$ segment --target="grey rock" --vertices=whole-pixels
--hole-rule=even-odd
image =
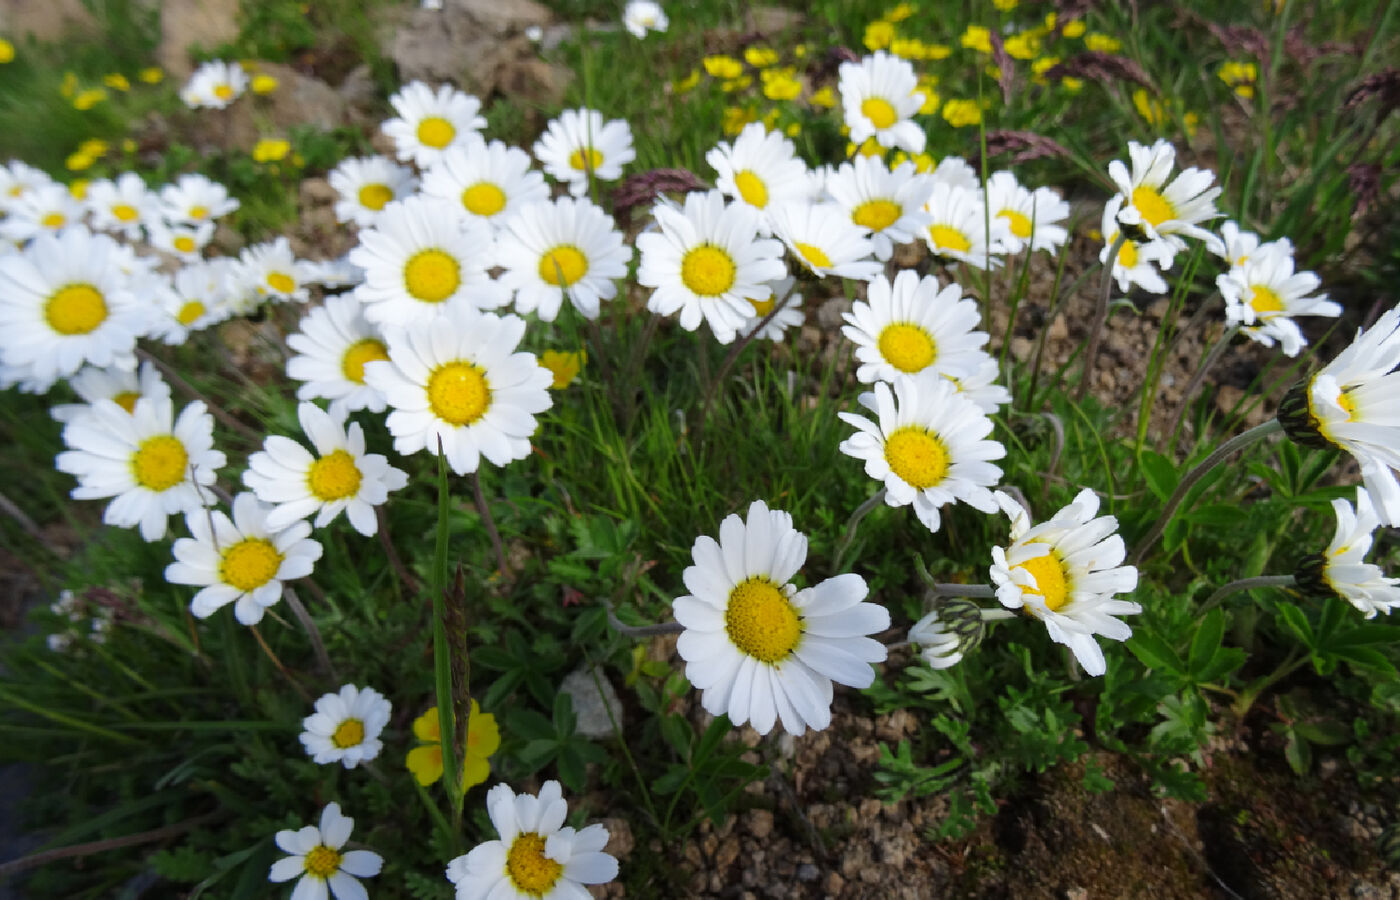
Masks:
[[[608,713],[610,708],[620,730],[625,728],[623,709],[616,691],[603,671],[580,668],[570,673],[561,684],[560,690],[571,697],[576,720],[576,733],[594,739],[614,736],[614,727]]]

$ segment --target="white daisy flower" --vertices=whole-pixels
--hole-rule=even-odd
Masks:
[[[498,242],[497,264],[505,269],[499,283],[515,293],[514,305],[517,313],[537,312],[541,321],[554,322],[566,294],[579,313],[589,320],[598,318],[601,300],[611,300],[617,294],[617,281],[626,276],[633,249],[626,245],[611,216],[584,198],[562,197],[556,200],[526,206],[503,223]]]
[[[345,684],[338,692],[324,694],[314,703],[315,712],[304,719],[300,741],[315,763],[321,765],[339,762],[347,769],[353,769],[361,762],[375,759],[383,748],[379,736],[391,717],[392,703],[372,688],[357,689],[354,684]]]
[[[114,259],[118,245],[110,238],[76,226],[57,235],[40,235],[22,252],[0,257],[0,362],[25,372],[27,377],[47,389],[57,378],[75,373],[84,365],[135,369],[135,340],[147,330],[151,317],[148,309],[131,291],[128,277],[119,270]]]
[[[399,159],[413,162],[422,168],[433,165],[449,147],[465,142],[486,126],[486,121],[479,113],[481,105],[478,99],[449,85],[440,85],[436,91],[421,81],[413,81],[389,99],[398,116],[384,122],[380,129],[394,141]]]
[[[1400,308],[1394,308],[1384,313],[1371,329],[1359,330],[1354,341],[1330,362],[1305,381],[1294,387],[1281,404],[1278,417],[1291,437],[1309,446],[1335,446],[1353,455],[1359,463],[1365,486],[1385,526],[1400,526],[1400,488],[1393,470],[1400,469],[1400,408],[1395,401],[1400,394],[1400,330]]]
[[[92,227],[97,230],[121,234],[130,241],[141,238],[143,226],[148,226],[157,219],[159,202],[157,196],[149,190],[140,176],[132,172],[125,172],[115,180],[99,179],[89,183],[84,201],[91,218]]]
[[[889,628],[889,613],[878,604],[863,602],[868,590],[861,576],[845,573],[799,591],[790,582],[806,558],[807,538],[793,527],[790,515],[754,500],[744,521],[732,514],[721,523],[718,542],[708,536],[698,536],[691,551],[695,563],[682,573],[689,594],[673,600],[674,617],[684,628],[676,647],[686,664],[686,678],[702,692],[701,705],[713,715],[727,715],[735,727],[748,722],[761,734],[767,734],[777,721],[792,735],[825,728],[831,723],[832,681],[862,689],[874,682],[872,664],[886,660],[885,646],[867,636]]]
[[[722,142],[706,153],[706,160],[717,173],[716,187],[728,197],[753,207],[761,213],[775,205],[806,202],[809,188],[807,166],[796,154],[795,146],[780,132],[768,130],[762,123],[754,122],[745,126],[732,145]]]
[[[1141,613],[1141,606],[1134,602],[1114,599],[1114,594],[1134,592],[1139,577],[1135,567],[1122,565],[1126,551],[1113,516],[1096,517],[1100,502],[1092,490],[1086,489],[1050,519],[1032,528],[1028,512],[1003,491],[996,492],[996,501],[1011,520],[1011,544],[1006,548],[994,547],[990,572],[1000,602],[1009,609],[1021,609],[1044,623],[1053,641],[1069,647],[1089,675],[1098,676],[1106,672],[1106,661],[1094,635],[1124,642],[1131,636],[1131,628],[1115,616]]]
[[[1240,325],[1244,333],[1265,346],[1272,346],[1277,341],[1285,355],[1295,357],[1307,343],[1292,317],[1302,315],[1337,317],[1343,312],[1340,305],[1327,299],[1325,294],[1311,295],[1320,285],[1320,279],[1312,272],[1294,272],[1294,257],[1281,246],[1265,244],[1255,250],[1243,264],[1234,266],[1226,273],[1217,276],[1216,284],[1226,303],[1226,325]]]
[[[430,320],[442,311],[459,307],[496,308],[508,299],[508,292],[490,278],[488,269],[495,264],[493,241],[488,224],[465,217],[454,203],[417,196],[388,205],[372,227],[360,231],[358,245],[348,254],[348,260],[365,271],[365,279],[354,292],[365,305],[365,317],[373,323],[403,325]]]
[[[149,242],[153,248],[170,254],[185,262],[195,262],[201,259],[202,251],[212,239],[216,228],[213,222],[204,222],[196,225],[184,224],[168,224],[158,219],[147,224]]]
[[[840,412],[838,416],[858,431],[839,445],[841,452],[864,461],[867,475],[884,483],[886,504],[892,507],[912,504],[918,520],[933,533],[941,527],[940,507],[959,500],[985,513],[996,512],[996,503],[989,488],[998,484],[1003,471],[990,461],[1004,458],[1006,450],[998,441],[986,440],[994,425],[973,401],[960,395],[952,382],[933,373],[915,377],[901,376],[891,385],[879,381],[874,386],[874,392],[860,395],[860,404],[877,415],[877,422],[852,413]]]
[[[584,108],[566,110],[548,124],[546,131],[533,146],[533,153],[551,177],[567,185],[574,196],[581,196],[587,192],[590,177],[602,181],[612,181],[621,177],[622,167],[636,158],[630,129],[624,120],[604,120],[600,112]]]
[[[418,180],[411,169],[382,156],[346,158],[327,174],[327,180],[338,195],[334,208],[337,221],[344,223],[352,222],[361,228],[372,226],[385,207],[390,203],[412,196],[418,187]]]
[[[306,262],[307,281],[320,285],[330,291],[349,287],[355,287],[364,282],[364,271],[345,258]]]
[[[343,850],[353,830],[354,820],[341,814],[339,803],[331,802],[323,810],[319,826],[306,826],[299,830],[281,830],[275,836],[276,846],[290,855],[273,863],[269,873],[269,881],[278,883],[300,878],[292,894],[293,900],[326,900],[328,892],[338,900],[367,900],[367,890],[355,879],[372,877],[380,873],[383,861],[380,855],[368,850]]]
[[[923,209],[931,197],[934,183],[929,176],[918,174],[912,161],[903,163],[891,172],[880,158],[857,156],[852,162],[844,164],[825,182],[826,192],[854,224],[870,233],[876,259],[883,263],[891,258],[894,245],[912,242],[920,237],[931,223],[931,216]]]
[[[1011,402],[1012,396],[1007,388],[996,383],[1001,374],[997,360],[984,352],[978,351],[977,361],[971,375],[946,375],[956,386],[960,395],[972,401],[988,416],[996,414],[1002,406]]]
[[[943,158],[929,175],[935,184],[942,183],[954,188],[959,188],[977,193],[982,190],[981,178],[969,162],[962,157],[950,156]]]
[[[499,317],[462,306],[426,322],[384,329],[389,361],[369,363],[365,368],[366,383],[380,391],[394,409],[386,420],[397,453],[407,455],[424,449],[436,456],[440,443],[451,469],[460,475],[477,471],[482,456],[497,467],[527,457],[531,451],[529,438],[537,429],[536,415],[551,407],[548,389],[554,378],[531,353],[515,351],[525,331],[524,321],[513,315]]]
[[[62,231],[81,227],[86,211],[84,206],[72,196],[66,187],[59,183],[37,187],[15,200],[9,207],[8,216],[0,220],[0,236],[19,245],[44,234],[55,235]]]
[[[422,194],[459,204],[463,214],[498,226],[525,206],[550,200],[550,192],[543,176],[531,168],[532,162],[524,151],[495,140],[487,144],[479,138],[474,138],[461,146],[451,148],[423,176]]]
[[[1149,241],[1160,237],[1175,250],[1185,249],[1184,236],[1202,240],[1210,251],[1220,255],[1224,249],[1218,237],[1198,224],[1220,216],[1213,203],[1223,189],[1213,186],[1214,175],[1211,171],[1192,168],[1184,170],[1167,184],[1175,164],[1175,149],[1166,139],[1158,139],[1150,148],[1129,141],[1130,171],[1120,160],[1110,162],[1108,173],[1126,201],[1116,217],[1125,227],[1142,229]],[[1171,266],[1168,259],[1162,268]]]
[[[694,332],[704,319],[720,343],[730,343],[754,309],[753,302],[770,298],[770,283],[786,276],[780,241],[759,238],[760,216],[753,208],[743,204],[726,205],[720,191],[686,194],[683,210],[667,202],[657,203],[652,212],[660,231],[639,234],[635,242],[640,254],[637,283],[655,289],[647,303],[648,310],[664,316],[679,311],[681,327]]]
[[[918,112],[924,101],[924,94],[918,90],[917,76],[909,62],[878,50],[874,55],[863,58],[860,63],[846,62],[839,67],[839,88],[846,126],[850,129],[850,140],[858,145],[873,136],[882,147],[902,149],[912,154],[923,153],[926,141],[925,132],[910,119]]]
[[[365,454],[365,439],[359,422],[346,425],[345,415],[326,412],[306,400],[298,405],[298,421],[315,449],[314,455],[293,439],[274,435],[266,438],[263,451],[251,454],[242,482],[263,502],[274,505],[266,518],[266,528],[276,532],[315,513],[314,528],[325,528],[344,510],[352,526],[362,535],[372,536],[378,531],[374,507],[387,502],[389,492],[402,489],[408,482],[407,474],[390,466],[382,454]]]
[[[385,398],[365,381],[365,365],[370,362],[388,360],[387,349],[377,330],[364,318],[362,304],[353,296],[328,297],[323,306],[311,310],[301,321],[299,331],[288,336],[287,344],[296,354],[287,361],[287,373],[290,378],[304,383],[296,391],[299,400],[323,398],[331,401],[330,409],[337,414],[365,409],[377,414],[385,409]]]
[[[990,339],[987,333],[975,330],[981,320],[976,301],[963,297],[956,282],[942,288],[934,276],[919,277],[912,269],[898,272],[892,285],[882,274],[870,282],[866,301],[856,301],[842,318],[848,323],[841,332],[856,345],[857,377],[860,382],[893,381],[901,374],[914,374],[928,371],[951,377],[975,376],[982,357],[981,347]]]
[[[476,845],[468,854],[450,860],[445,877],[455,885],[456,900],[528,900],[582,900],[590,895],[583,885],[607,883],[617,877],[618,860],[603,851],[610,836],[605,826],[596,823],[579,830],[564,825],[568,811],[559,782],[550,779],[542,785],[537,795],[515,794],[508,785],[496,784],[488,793],[485,806],[500,839]]]
[[[1381,523],[1366,488],[1358,488],[1355,508],[1345,499],[1333,499],[1332,505],[1337,521],[1335,534],[1325,553],[1304,562],[1303,569],[1315,568],[1320,582],[1336,596],[1351,603],[1369,619],[1400,607],[1400,578],[1386,577],[1379,566],[1364,561],[1372,546],[1375,531]]]
[[[0,213],[9,214],[12,206],[37,189],[57,184],[49,175],[41,170],[17,160],[11,160],[8,164],[0,165]]]
[[[923,616],[908,632],[908,641],[918,646],[923,660],[933,669],[946,669],[957,665],[980,641],[983,629],[981,610],[969,601],[956,599],[942,600],[937,607]]]
[[[86,367],[67,380],[69,385],[83,403],[56,405],[49,410],[51,415],[57,422],[66,423],[91,412],[94,404],[102,400],[111,400],[127,412],[133,413],[137,399],[144,399],[170,401],[170,389],[151,362],[143,362],[138,370],[125,370],[114,367],[104,368]]]
[[[171,548],[176,561],[165,568],[165,578],[172,584],[203,586],[191,601],[191,613],[202,619],[233,602],[235,619],[243,625],[256,625],[282,595],[282,582],[308,576],[322,553],[322,545],[309,537],[312,527],[302,519],[283,530],[268,529],[265,519],[272,508],[258,501],[251,492],[243,492],[233,498],[232,519],[221,510],[187,512],[186,525],[192,537],[177,540]]]
[[[796,282],[795,278],[789,276],[770,283],[771,295],[769,299],[751,301],[755,312],[737,330],[742,335],[754,334],[754,338],[775,341],[781,340],[787,328],[802,325],[805,319],[802,307],[802,295],[791,292]],[[781,308],[758,333],[753,332],[779,303]]]
[[[1002,251],[996,241],[1002,227],[990,221],[980,191],[974,191],[940,182],[936,184],[926,207],[932,221],[923,234],[931,254],[946,260],[956,260],[979,269],[998,269],[1003,262],[997,255]]]
[[[641,39],[650,31],[665,32],[670,22],[659,4],[650,0],[630,0],[624,9],[623,24],[634,37]]]
[[[1175,251],[1162,240],[1139,242],[1128,239],[1122,243],[1113,262],[1113,275],[1120,290],[1126,292],[1135,284],[1149,293],[1160,294],[1166,293],[1168,286],[1159,272],[1169,266]],[[1100,251],[1099,260],[1102,265],[1108,263],[1108,255],[1117,239],[1119,226],[1116,215],[1123,202],[1123,195],[1116,195],[1106,204],[1101,221],[1101,232],[1104,236],[1105,245]]]
[[[161,217],[173,224],[200,224],[214,220],[236,211],[241,206],[237,199],[229,196],[226,187],[199,174],[182,174],[175,183],[162,186],[159,196]]]
[[[268,298],[278,302],[292,301],[304,302],[310,297],[307,284],[311,279],[306,263],[294,257],[287,238],[283,236],[272,241],[245,247],[240,253],[239,260],[241,268],[238,277],[260,298]]]
[[[1032,191],[1019,184],[1012,172],[1000,171],[990,176],[986,187],[987,205],[993,220],[1006,222],[1000,237],[1007,253],[1017,253],[1028,246],[1031,251],[1044,251],[1054,254],[1067,241],[1068,233],[1060,223],[1069,216],[1070,207],[1053,189],[1042,187]]]
[[[188,404],[172,424],[173,410],[169,397],[138,398],[130,413],[112,400],[98,400],[89,413],[72,419],[64,428],[63,439],[69,449],[57,455],[56,469],[74,475],[80,483],[70,494],[75,500],[113,498],[104,513],[104,523],[123,528],[139,527],[143,539],[149,542],[164,538],[168,516],[180,513],[203,515],[205,505],[214,501],[213,493],[203,489],[215,482],[217,470],[226,464],[225,454],[213,448],[213,420],[200,400]]]
[[[244,93],[250,80],[238,62],[212,61],[203,64],[194,72],[179,92],[181,100],[191,108],[208,108],[223,109]]]
[[[1221,225],[1221,239],[1223,248],[1222,257],[1231,267],[1243,265],[1262,242],[1257,234],[1243,230],[1231,219]],[[1293,251],[1291,243],[1285,238],[1278,242],[1287,247],[1287,252],[1291,255]]]
[[[226,258],[219,258],[205,262],[198,262],[185,266],[175,273],[172,290],[162,290],[157,293],[159,311],[149,333],[169,345],[181,345],[187,340],[190,333],[202,330],[230,318],[234,310],[230,301],[229,282],[237,278],[237,263]]]
[[[873,259],[874,248],[866,229],[856,225],[840,207],[833,203],[816,204],[786,204],[770,208],[768,215],[775,236],[781,239],[795,257],[818,277],[833,276],[868,281],[882,272],[883,266]]]

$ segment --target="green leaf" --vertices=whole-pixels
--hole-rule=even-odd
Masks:
[[[1285,747],[1285,756],[1290,766],[1296,774],[1301,776],[1306,774],[1310,768],[1312,759],[1311,747],[1306,740],[1300,737],[1296,729],[1290,729],[1288,735]]]
[[[1289,630],[1310,650],[1315,649],[1315,637],[1311,626],[1302,610],[1292,603],[1286,602],[1281,602],[1277,604],[1278,613],[1283,625]]]
[[[1320,744],[1326,746],[1335,746],[1350,743],[1353,737],[1351,729],[1345,725],[1334,720],[1325,719],[1321,720],[1300,722],[1294,726],[1294,730],[1311,743]]]
[[[1224,611],[1217,608],[1211,611],[1199,625],[1193,638],[1188,653],[1187,668],[1192,677],[1199,681],[1202,673],[1209,667],[1216,654],[1220,652],[1224,631]]]
[[[685,718],[679,715],[667,715],[662,718],[660,728],[663,737],[681,759],[689,760],[695,736],[693,728]]]
[[[1178,674],[1183,674],[1183,667],[1179,655],[1168,645],[1154,634],[1138,630],[1128,642],[1128,649],[1148,668]]]
[[[572,791],[576,793],[583,793],[587,786],[585,766],[583,761],[573,747],[569,746],[561,749],[556,761],[556,767],[562,783]]]
[[[1144,450],[1139,460],[1148,487],[1159,500],[1165,503],[1179,483],[1179,474],[1175,465],[1167,457],[1150,450]]]
[[[536,710],[528,708],[516,707],[506,712],[506,719],[509,731],[525,740],[553,740],[556,733],[553,723]]]
[[[576,720],[571,696],[567,692],[560,691],[555,698],[553,709],[553,721],[554,731],[557,737],[562,740],[566,739],[575,732]]]

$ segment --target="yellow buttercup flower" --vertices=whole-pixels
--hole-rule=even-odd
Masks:
[[[76,179],[69,184],[69,191],[71,196],[75,199],[81,201],[86,199],[89,183],[89,179]]]
[[[290,143],[283,139],[263,139],[258,141],[252,152],[253,159],[260,163],[280,161],[287,156],[291,148]]]
[[[824,108],[831,108],[835,106],[837,102],[837,97],[832,87],[828,85],[823,87],[812,94],[808,101],[813,107]]]
[[[1018,4],[1018,0],[993,0],[994,5],[998,10],[1005,11],[1010,11],[1015,9]]]
[[[698,84],[700,77],[700,71],[694,68],[686,77],[672,84],[673,91],[678,95],[686,93],[693,89]]]
[[[122,141],[122,149],[124,153],[131,154],[135,152],[137,148],[137,145],[134,139],[127,138]]]
[[[950,56],[952,52],[952,48],[946,45],[940,44],[925,44],[923,51],[923,58],[927,60],[941,60]]]
[[[942,114],[945,120],[954,127],[961,127],[975,125],[981,122],[982,117],[981,110],[976,101],[968,99],[949,99],[943,107]]]
[[[545,350],[539,358],[540,365],[552,373],[553,377],[552,388],[558,390],[565,388],[577,377],[583,365],[586,361],[586,351],[564,352],[553,350]]]
[[[924,94],[924,101],[919,110],[920,114],[928,115],[938,112],[940,105],[940,96],[935,88],[938,82],[937,76],[925,74],[919,77],[918,90]]]
[[[776,64],[779,59],[779,54],[771,48],[754,45],[744,49],[744,59],[748,64],[756,68],[763,68]]]
[[[1082,88],[1084,83],[1082,79],[1077,77],[1066,77],[1061,80],[1061,84],[1069,93],[1078,93]]]
[[[893,26],[889,21],[877,20],[867,25],[864,34],[863,43],[870,51],[882,50],[890,47],[895,35]]]
[[[882,157],[884,153],[885,148],[880,145],[874,136],[866,139],[862,144],[858,146],[848,141],[847,148],[847,156],[850,157],[858,154],[867,157]]]
[[[796,122],[793,122],[784,127],[784,133],[791,138],[795,138],[799,136],[802,130],[800,124]]]
[[[1121,49],[1121,41],[1111,36],[1100,33],[1090,33],[1084,38],[1086,49],[1096,52],[1113,53]]]
[[[753,79],[751,75],[744,74],[737,78],[726,81],[721,84],[721,89],[726,93],[734,93],[746,90],[753,84]]]
[[[79,145],[78,152],[97,158],[106,154],[109,148],[108,142],[100,139],[93,138],[84,141]]]
[[[915,9],[912,4],[906,2],[902,2],[886,13],[884,19],[890,22],[898,22],[906,19],[913,15]]]
[[[80,151],[69,154],[65,161],[65,167],[71,171],[81,171],[85,170],[95,163],[95,159],[93,157]]]
[[[107,93],[105,89],[99,88],[91,88],[80,92],[73,98],[73,106],[77,109],[83,111],[89,110],[107,98]]]
[[[156,84],[163,80],[164,74],[163,70],[158,67],[147,67],[140,70],[138,74],[138,79],[142,82],[148,84]]]
[[[989,29],[976,25],[969,25],[961,37],[960,42],[962,47],[975,50],[979,52],[990,53],[991,49],[989,34]]]
[[[1148,125],[1155,129],[1159,129],[1167,120],[1167,114],[1162,104],[1156,99],[1149,97],[1148,92],[1143,88],[1137,88],[1132,95],[1132,101],[1138,113]]]
[[[795,77],[794,69],[770,69],[762,72],[763,90],[764,96],[771,100],[780,101],[791,100],[800,96],[802,89],[802,82]]]
[[[729,107],[724,110],[722,125],[723,133],[728,136],[734,136],[740,133],[745,125],[756,120],[754,113],[750,110],[743,109],[738,107]]]
[[[125,76],[119,73],[112,73],[104,76],[103,81],[106,86],[121,91],[127,91],[130,87],[130,82]]]
[[[1246,61],[1226,61],[1219,67],[1217,75],[1224,83],[1232,88],[1237,95],[1247,98],[1254,97],[1254,84],[1257,79],[1257,67],[1255,63]]]
[[[921,40],[914,38],[896,38],[889,44],[889,53],[907,60],[920,60],[924,58],[925,46]]]
[[[1076,19],[1067,22],[1062,30],[1062,34],[1068,38],[1077,38],[1083,35],[1086,30],[1086,25],[1082,20]]]
[[[1025,31],[1007,38],[1005,42],[1005,48],[1008,54],[1016,59],[1029,60],[1034,59],[1039,52],[1041,44],[1040,35],[1034,31]]]
[[[13,61],[15,57],[15,49],[12,43],[8,40],[4,38],[0,38],[0,64],[5,64]]]
[[[279,81],[276,77],[265,74],[259,74],[252,77],[250,85],[251,89],[255,94],[262,95],[268,94],[276,90],[279,85]]]
[[[70,71],[65,73],[60,86],[60,92],[62,96],[70,98],[74,96],[78,88],[78,79],[76,73]]]
[[[463,760],[463,768],[460,786],[463,793],[471,787],[484,782],[490,775],[489,758],[500,748],[500,730],[493,715],[481,712],[477,700],[471,702]],[[408,752],[405,764],[421,786],[428,786],[441,779],[443,772],[438,708],[434,706],[415,719],[412,725],[413,734],[422,743]]]
[[[711,77],[730,80],[738,78],[743,72],[743,66],[741,62],[731,57],[723,55],[704,57],[702,64],[705,70]]]

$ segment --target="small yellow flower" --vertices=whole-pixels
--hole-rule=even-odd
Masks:
[[[156,84],[162,81],[164,76],[163,70],[158,67],[145,67],[138,72],[138,79],[142,82],[148,84]]]
[[[752,111],[736,107],[729,107],[724,110],[722,125],[723,133],[728,136],[738,135],[746,125],[756,120]]]
[[[1218,76],[1224,83],[1232,88],[1237,95],[1247,98],[1254,97],[1254,83],[1257,79],[1257,67],[1254,62],[1242,61],[1227,61],[1222,63],[1217,72]]]
[[[1138,113],[1148,125],[1155,129],[1159,129],[1166,123],[1167,115],[1163,105],[1157,100],[1148,96],[1146,88],[1137,88],[1132,95],[1132,101]]]
[[[808,101],[813,107],[824,108],[833,108],[837,103],[837,97],[832,87],[828,85],[823,87],[812,94]]]
[[[744,74],[739,77],[723,82],[720,88],[726,93],[734,93],[746,90],[753,85],[753,79],[751,75]]]
[[[1199,124],[1199,117],[1197,113],[1193,112],[1186,112],[1183,117],[1183,125],[1189,138],[1194,138],[1198,132]]]
[[[920,114],[929,115],[938,112],[940,105],[940,97],[935,87],[938,82],[937,76],[926,74],[919,76],[918,85],[918,90],[924,94],[924,101],[919,110]]]
[[[779,59],[779,54],[771,48],[754,45],[744,49],[744,59],[748,64],[756,68],[763,68],[776,64]]]
[[[950,56],[952,52],[952,48],[946,45],[940,44],[925,44],[923,52],[923,58],[927,60],[940,60],[945,59]]]
[[[1069,93],[1078,93],[1083,87],[1084,83],[1082,79],[1077,77],[1068,76],[1060,80],[1062,85]]]
[[[942,111],[942,115],[947,122],[954,127],[961,127],[975,125],[981,122],[982,118],[981,110],[976,101],[968,99],[950,99],[945,104]]]
[[[896,38],[891,41],[888,49],[891,54],[907,60],[923,60],[924,45],[921,40],[914,38]]]
[[[586,362],[586,351],[570,352],[564,352],[553,350],[545,350],[539,358],[540,365],[551,372],[553,376],[552,388],[558,390],[566,388],[578,375],[582,367]]]
[[[251,89],[255,94],[262,95],[270,94],[278,88],[279,82],[277,78],[273,76],[265,74],[259,74],[252,77],[250,85]]]
[[[137,148],[137,145],[134,139],[127,138],[122,141],[122,151],[126,154],[131,154],[135,152]]]
[[[4,38],[0,38],[0,64],[6,64],[12,62],[15,57],[15,49],[12,43],[8,40]]]
[[[81,111],[87,111],[106,99],[108,95],[105,89],[101,88],[91,88],[79,92],[73,99],[73,107]]]
[[[698,84],[700,77],[700,71],[697,69],[692,69],[690,73],[684,78],[673,83],[672,87],[675,94],[680,95],[687,93],[691,90]]]
[[[985,53],[991,53],[991,48],[989,34],[989,30],[983,26],[969,25],[960,40],[962,47]]]
[[[931,173],[937,168],[937,163],[933,157],[927,153],[915,154],[913,158],[917,172],[922,174]]]
[[[76,200],[81,201],[86,199],[89,183],[89,179],[76,179],[69,184],[69,191],[71,196]]]
[[[863,43],[870,51],[882,50],[889,47],[895,36],[894,27],[889,21],[877,20],[868,24],[864,33]]]
[[[500,747],[499,729],[493,714],[481,713],[477,700],[471,700],[460,788],[464,792],[471,787],[484,782],[490,775],[489,759]],[[421,786],[428,786],[439,780],[443,773],[438,707],[434,706],[415,719],[412,725],[413,734],[423,743],[409,751],[406,760],[407,767]]]
[[[1121,41],[1111,36],[1100,33],[1090,33],[1084,39],[1086,48],[1091,51],[1109,53],[1117,52],[1121,47]]]
[[[771,69],[762,72],[763,90],[764,96],[771,100],[780,101],[792,100],[800,96],[802,89],[802,84],[795,76],[794,69]]]
[[[255,161],[262,163],[279,161],[286,157],[290,150],[290,143],[283,139],[262,139],[257,142],[252,152],[252,156]]]
[[[1034,74],[1040,81],[1039,77],[1044,75],[1048,70],[1059,64],[1060,57],[1047,56],[1034,60],[1031,67]]]
[[[93,165],[95,161],[94,157],[80,151],[76,151],[68,156],[65,161],[65,166],[68,170],[77,172],[85,170]]]
[[[809,45],[805,44],[799,44],[794,49],[794,54],[797,59],[804,59],[810,51]]]
[[[127,91],[130,87],[130,82],[125,76],[119,73],[112,73],[104,76],[103,81],[106,86],[121,91]]]
[[[1015,59],[1028,60],[1034,59],[1039,52],[1041,44],[1040,35],[1034,31],[1026,31],[1011,36],[1005,42],[1005,48],[1008,54]]]
[[[85,140],[79,145],[78,152],[97,158],[104,156],[109,151],[109,143],[103,140],[94,138]]]
[[[743,66],[741,62],[731,57],[723,55],[704,57],[702,63],[705,70],[711,77],[729,80],[738,78],[743,73]]]
[[[1066,37],[1071,39],[1081,37],[1087,29],[1085,24],[1082,20],[1076,19],[1067,22],[1062,30],[1062,34]]]
[[[1057,15],[1055,12],[1051,12],[1046,15],[1044,21],[1044,29],[1048,32],[1054,30],[1057,20]]]
[[[65,73],[61,83],[60,90],[61,95],[67,98],[73,97],[77,91],[79,82],[76,73],[70,71]]]
[[[906,19],[913,15],[915,9],[912,4],[906,2],[902,2],[886,13],[884,19],[890,22],[898,22]]]
[[[774,130],[781,113],[776,109],[771,109],[763,116],[761,120],[767,130]]]
[[[993,0],[995,6],[998,10],[1005,11],[1010,11],[1015,9],[1018,4],[1018,0]]]
[[[801,124],[794,122],[784,127],[784,133],[791,138],[797,138],[801,133]]]
[[[858,154],[865,157],[882,158],[885,149],[880,145],[874,136],[867,138],[858,148],[854,143],[848,142],[847,147],[847,156],[850,157]]]

